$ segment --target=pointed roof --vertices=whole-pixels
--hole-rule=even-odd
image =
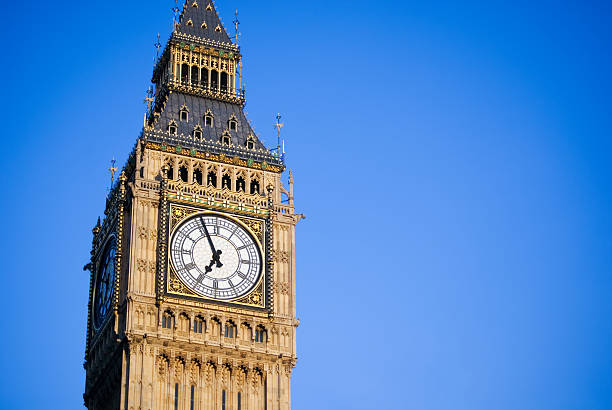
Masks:
[[[182,34],[191,38],[196,38],[205,42],[217,43],[224,44],[228,47],[234,49],[235,47],[222,24],[215,6],[212,0],[186,0],[177,24],[175,30],[178,35]]]

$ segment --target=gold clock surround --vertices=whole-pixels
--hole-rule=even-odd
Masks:
[[[223,301],[207,298],[197,294],[181,281],[172,264],[168,253],[166,259],[167,271],[164,290],[167,296],[191,298],[210,303],[229,305],[234,305],[259,309],[266,309],[266,288],[269,284],[267,278],[266,265],[267,267],[268,253],[265,244],[266,231],[265,227],[266,221],[261,219],[213,211],[207,209],[188,206],[171,202],[169,205],[168,238],[172,237],[177,228],[182,222],[195,215],[201,214],[222,216],[236,222],[250,233],[255,240],[262,256],[262,272],[258,282],[248,294],[233,300]]]

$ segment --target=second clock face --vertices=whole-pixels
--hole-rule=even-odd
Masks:
[[[204,297],[219,300],[232,300],[248,294],[259,281],[262,269],[261,252],[257,243],[245,227],[231,219],[215,214],[203,214],[191,218],[181,224],[173,234],[170,251],[172,264],[179,277],[192,291]]]

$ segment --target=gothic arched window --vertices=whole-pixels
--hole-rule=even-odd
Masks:
[[[178,128],[176,122],[172,121],[171,121],[168,126],[168,131],[170,135],[172,135],[176,136],[178,131]]]
[[[250,186],[250,194],[259,194],[260,192],[260,185],[258,181],[256,180],[252,180]]]
[[[198,85],[199,81],[198,77],[199,73],[199,68],[195,65],[191,67],[191,84],[194,85]]]
[[[195,171],[194,169],[193,180],[193,181],[197,183],[198,185],[202,185],[203,179],[203,175],[201,170],[197,169]]]
[[[227,146],[231,145],[231,139],[230,135],[226,134],[224,134],[221,138],[221,142],[222,144]]]
[[[183,166],[179,168],[179,179],[184,182],[188,182],[188,172],[187,167]]]
[[[170,165],[168,168],[167,177],[169,180],[173,180],[174,178],[174,170],[173,166]]]
[[[174,317],[171,312],[167,311],[162,315],[162,328],[168,329],[172,329],[173,327]]]
[[[225,331],[224,336],[227,338],[235,338],[236,334],[236,327],[234,323],[230,321],[228,321],[225,325]]]
[[[180,115],[179,117],[181,121],[188,121],[189,113],[189,112],[188,108],[184,105],[183,105],[180,110]]]
[[[238,123],[236,119],[233,118],[229,120],[228,125],[230,131],[237,131],[237,127]]]
[[[203,333],[203,329],[205,328],[204,324],[204,320],[200,317],[199,316],[195,318],[194,323],[193,329],[194,333]]]
[[[191,387],[190,408],[190,410],[194,410],[195,402],[195,387],[193,384]]]
[[[251,136],[250,135],[247,139],[246,144],[245,144],[247,148],[251,150],[255,148],[255,142],[253,137]]]
[[[220,81],[221,85],[221,91],[224,93],[228,91],[228,75],[226,72],[222,72],[221,75]]]
[[[265,341],[265,332],[266,334],[265,328],[262,327],[264,326],[259,326],[256,328],[255,335],[255,342],[258,343],[264,343]]]
[[[231,190],[232,189],[232,185],[230,176],[226,174],[224,174],[222,178],[222,184],[221,188],[223,189],[227,189]]]
[[[214,122],[213,124],[214,117],[211,112],[207,112],[204,118],[204,121],[205,127],[211,127],[212,129]]]
[[[241,192],[245,192],[245,185],[246,185],[245,181],[243,177],[239,177],[236,181],[236,191]]]
[[[212,71],[211,69],[211,88],[215,90],[217,90],[218,89],[219,75],[218,71],[213,69]]]
[[[212,171],[208,173],[207,178],[207,185],[217,187],[217,176],[215,172]]]
[[[198,125],[194,128],[193,135],[194,139],[198,140],[202,140],[203,134],[203,133],[202,129],[200,125]]]
[[[181,69],[181,83],[185,85],[188,85],[188,82],[190,69],[188,64],[182,64]]]
[[[200,82],[202,86],[206,88],[208,85],[209,72],[207,68],[202,68],[200,71]]]

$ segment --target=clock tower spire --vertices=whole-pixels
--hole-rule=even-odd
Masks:
[[[296,363],[295,256],[295,226],[302,217],[294,212],[292,175],[288,191],[280,180],[286,166],[281,149],[268,150],[255,134],[244,113],[245,90],[240,88],[241,49],[228,35],[211,0],[187,0],[174,22],[172,34],[156,61],[143,131],[123,168],[112,166],[121,176],[113,182],[106,201],[105,218],[94,227],[91,261],[87,266],[91,275],[85,365],[87,374],[84,399],[89,410],[139,409],[210,410],[289,410],[291,372]]]

